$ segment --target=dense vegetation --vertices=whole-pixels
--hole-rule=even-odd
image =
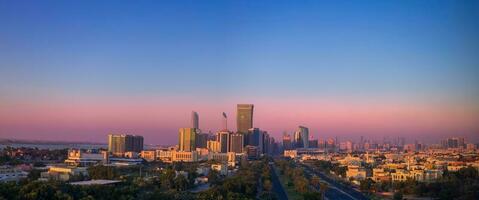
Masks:
[[[315,161],[311,161],[313,166],[314,166],[319,170],[323,172],[328,174],[331,172],[338,176],[345,177],[346,175],[347,167],[343,166],[341,166],[337,163],[332,163],[329,161],[317,160],[313,160]]]
[[[260,196],[263,199],[275,199],[274,194],[270,192],[272,187],[270,177],[270,170],[266,160],[256,161],[249,163],[244,163],[234,176],[228,177],[223,177],[213,170],[208,176],[212,185],[208,190],[197,193],[191,193],[188,190],[194,187],[194,180],[198,175],[195,170],[196,168],[196,163],[178,163],[174,165],[169,165],[158,173],[147,178],[138,176],[139,170],[150,171],[147,169],[140,169],[139,167],[125,168],[118,168],[102,166],[97,166],[89,168],[89,172],[92,178],[101,179],[114,179],[123,180],[123,182],[113,185],[77,186],[62,182],[52,181],[44,182],[36,181],[32,178],[19,182],[0,183],[0,199],[6,199],[10,200],[23,199],[27,200],[32,199],[67,199],[113,199],[117,200],[138,199],[183,199],[181,200],[196,199],[202,200],[211,199],[255,199]],[[176,175],[175,170],[179,170],[188,172],[188,176]]]
[[[310,182],[306,177],[302,168],[296,167],[294,163],[290,160],[276,160],[276,165],[279,166],[279,172],[281,176],[287,176],[289,181],[286,184],[287,187],[293,186],[296,192],[300,194],[302,199],[307,200],[311,200],[322,199],[324,192],[325,191],[319,192],[316,190],[320,188],[322,190],[328,186],[321,184],[320,187],[320,182],[318,178],[313,177]]]

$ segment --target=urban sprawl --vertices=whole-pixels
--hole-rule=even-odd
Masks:
[[[479,155],[477,151],[477,145],[461,137],[444,138],[439,144],[407,143],[405,137],[389,137],[370,139],[362,137],[357,141],[346,140],[340,142],[336,137],[323,140],[314,139],[306,126],[299,126],[293,134],[283,133],[282,141],[276,141],[268,132],[253,126],[254,104],[238,104],[236,115],[236,131],[231,131],[228,127],[228,115],[222,112],[222,127],[215,134],[202,132],[199,126],[199,113],[192,111],[191,116],[191,127],[179,128],[177,145],[152,149],[145,149],[144,138],[138,135],[118,133],[108,134],[108,148],[89,149],[73,148],[58,150],[38,149],[23,147],[5,147],[0,152],[0,199],[111,199],[121,197],[125,199],[477,199],[479,195]],[[40,185],[47,185],[49,193],[45,194]]]

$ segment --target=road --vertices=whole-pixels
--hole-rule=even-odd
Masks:
[[[281,184],[279,179],[272,165],[271,166],[271,178],[273,187],[272,190],[275,194],[278,199],[279,200],[288,200],[287,194],[286,193],[282,185]]]
[[[314,174],[315,175],[319,177],[320,179],[329,184],[329,189],[326,191],[325,196],[327,199],[334,200],[338,199],[339,200],[368,200],[369,198],[364,195],[360,192],[348,186],[343,185],[340,183],[328,177],[321,172],[318,171],[311,168],[310,166],[302,164],[305,170],[306,174],[310,176]]]

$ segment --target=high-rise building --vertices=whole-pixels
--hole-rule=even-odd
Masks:
[[[244,134],[240,133],[230,134],[230,147],[229,152],[241,153],[243,152],[244,142]]]
[[[450,137],[452,138],[447,138],[446,143],[446,147],[449,148],[465,148],[465,143],[464,138],[460,137]]]
[[[310,138],[309,141],[309,148],[318,148],[318,140],[316,139]]]
[[[191,117],[191,128],[199,129],[199,116],[197,112],[193,111],[192,110]]]
[[[258,147],[258,151],[259,150],[261,154],[263,149],[263,145],[264,131],[263,131],[258,128],[252,128],[248,130],[249,131],[245,134],[244,141],[245,141],[244,143],[245,147],[247,145],[254,146]]]
[[[196,128],[180,128],[179,131],[179,151],[187,151],[185,152],[195,151],[196,149]]]
[[[197,133],[196,137],[195,140],[196,138],[195,144],[196,142],[196,148],[207,148],[207,143],[209,135],[206,133]],[[199,130],[198,128],[197,131]]]
[[[135,135],[117,134],[109,134],[108,137],[108,151],[115,155],[122,156],[126,152],[135,152],[140,153],[143,149],[143,138],[144,137]]]
[[[292,143],[290,135],[286,133],[284,133],[283,138],[283,146],[284,150],[291,150],[292,148]]]
[[[308,148],[309,146],[309,130],[308,128],[303,126],[299,126],[297,130],[294,134],[294,144],[295,148]]]
[[[270,154],[270,148],[271,142],[269,134],[265,131],[264,131],[262,135],[262,153],[266,154]]]
[[[221,131],[217,133],[217,140],[220,144],[220,152],[223,153],[227,153],[229,149],[230,139],[230,132],[226,131]]]
[[[253,111],[254,105],[252,104],[238,104],[237,107],[237,132],[242,133],[247,133],[249,129],[253,128]]]

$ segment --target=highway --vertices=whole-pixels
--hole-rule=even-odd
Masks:
[[[368,200],[369,198],[364,195],[360,192],[359,192],[348,186],[343,185],[332,179],[323,174],[323,173],[313,169],[309,166],[304,164],[301,164],[305,170],[306,176],[307,174],[310,178],[313,174],[314,175],[318,176],[321,180],[329,184],[329,187],[325,194],[326,199],[333,200]]]

